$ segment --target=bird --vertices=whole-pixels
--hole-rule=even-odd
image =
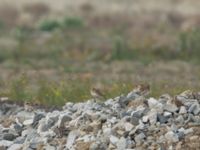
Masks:
[[[100,89],[96,88],[93,87],[90,91],[91,96],[95,99],[93,100],[102,100],[106,99],[105,95],[102,93]]]
[[[29,112],[34,110],[33,105],[29,102],[24,102],[24,109]]]
[[[134,92],[140,95],[146,96],[149,95],[150,91],[150,85],[148,84],[140,84],[136,85],[136,86],[133,90]]]

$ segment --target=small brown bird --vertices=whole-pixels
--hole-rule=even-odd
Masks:
[[[149,95],[150,91],[150,85],[148,84],[140,84],[136,86],[133,91],[140,95],[146,96]]]
[[[33,105],[29,102],[24,102],[24,109],[29,112],[34,110]]]
[[[90,91],[91,96],[96,100],[97,98],[97,100],[101,100],[104,99],[102,100],[106,99],[105,95],[101,92],[101,90],[96,88],[92,88]]]

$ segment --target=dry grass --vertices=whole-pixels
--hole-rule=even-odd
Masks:
[[[0,96],[7,96],[14,100],[27,101],[38,101],[42,103],[53,105],[61,105],[67,101],[76,101],[85,100],[91,97],[89,93],[90,88],[94,86],[99,86],[103,88],[108,98],[130,91],[136,84],[146,82],[151,84],[152,88],[152,96],[158,96],[163,93],[176,94],[188,88],[199,90],[200,88],[198,84],[200,79],[199,65],[199,44],[200,34],[199,29],[200,21],[200,12],[199,10],[200,2],[192,0],[175,1],[167,0],[144,0],[136,1],[104,0],[100,1],[78,0],[75,2],[67,0],[53,1],[54,0],[34,1],[35,2],[22,0],[19,2],[8,0],[6,3],[0,0],[0,12],[1,24],[5,24],[6,29],[0,26],[0,68],[1,72],[0,81]]]

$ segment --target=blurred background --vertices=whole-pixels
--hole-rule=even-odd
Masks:
[[[117,96],[122,93],[126,93],[132,89],[135,85],[143,83],[151,85],[151,96],[159,96],[164,93],[175,94],[187,89],[200,90],[200,84],[200,1],[194,0],[103,0],[78,0],[74,1],[68,0],[33,0],[20,0],[16,1],[10,0],[0,0],[0,97],[8,97],[12,100],[19,101],[28,101],[48,105],[61,105],[68,101],[81,101],[91,98],[89,90],[93,87],[98,87],[104,92],[107,98]]]

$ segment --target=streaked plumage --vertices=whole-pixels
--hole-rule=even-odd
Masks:
[[[147,96],[150,92],[150,85],[148,84],[140,84],[136,86],[133,90],[135,92],[140,95]]]
[[[105,99],[105,95],[101,92],[101,90],[96,88],[92,88],[90,91],[91,96],[96,99],[101,99],[99,100],[104,99]]]

